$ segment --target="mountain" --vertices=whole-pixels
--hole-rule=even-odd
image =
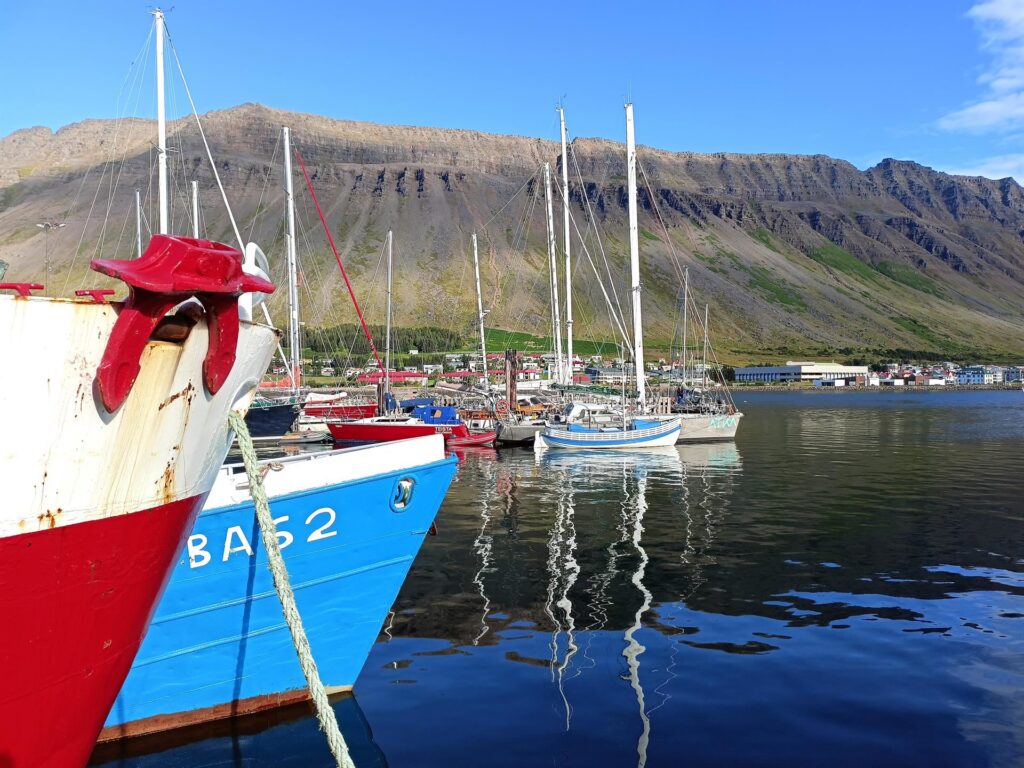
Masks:
[[[742,362],[801,356],[873,357],[916,352],[938,358],[1024,358],[1024,191],[1015,181],[946,175],[912,162],[887,159],[866,171],[827,156],[672,153],[640,146],[641,180],[640,228],[649,347],[667,349],[676,323],[682,266],[689,266],[691,291],[699,304],[709,303],[713,341],[725,359]],[[488,326],[543,335],[549,326],[542,164],[550,161],[554,186],[559,186],[559,148],[556,142],[459,130],[373,125],[279,111],[251,104],[204,115],[203,125],[236,219],[246,238],[262,243],[280,279],[283,236],[280,125],[290,125],[348,269],[371,321],[383,314],[381,251],[387,229],[395,230],[396,322],[401,325],[431,324],[470,332],[475,309],[469,234],[479,231]],[[86,269],[91,257],[128,257],[134,252],[134,189],[141,189],[147,223],[155,221],[155,127],[149,120],[90,120],[60,129],[30,128],[0,139],[0,259],[9,263],[7,280],[44,282],[49,260],[51,285],[64,292],[104,282]],[[573,141],[579,177],[570,182],[571,212],[581,232],[587,233],[591,261],[574,242],[576,336],[611,339],[611,323],[593,270],[608,274],[624,310],[629,299],[624,145],[594,138]],[[296,187],[307,326],[353,321],[353,312],[297,167]],[[170,127],[174,232],[191,232],[187,179],[199,179],[204,235],[233,242],[232,230],[194,122],[181,120]],[[561,197],[556,188],[554,219],[561,245]],[[591,221],[600,229],[607,265],[592,234]],[[43,230],[36,225],[49,220],[67,223],[63,229]]]

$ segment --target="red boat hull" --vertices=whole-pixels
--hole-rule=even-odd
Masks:
[[[465,424],[452,425],[412,423],[404,422],[344,421],[342,422],[329,422],[327,426],[334,440],[340,442],[385,442],[439,433],[445,436],[446,444],[453,447],[484,446],[493,444],[496,437],[496,432],[470,433]]]
[[[131,665],[170,572],[201,505],[202,496],[195,496],[141,511],[0,538],[0,613],[6,620],[0,636],[0,656],[5,678],[0,690],[0,767],[27,768],[80,766],[86,764],[108,712]]]
[[[496,438],[496,432],[492,431],[478,433],[470,433],[464,436],[452,436],[448,438],[447,442],[448,446],[457,447],[488,446],[493,444]]]
[[[307,405],[302,409],[305,415],[319,418],[356,419],[370,418],[376,415],[376,405],[372,403],[362,404],[330,405]]]
[[[453,430],[452,426],[433,425],[417,423],[412,424],[399,422],[365,422],[352,421],[348,422],[329,422],[327,426],[333,438],[340,442],[385,442],[423,436]]]

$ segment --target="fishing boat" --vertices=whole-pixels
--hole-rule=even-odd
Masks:
[[[248,479],[240,466],[223,466],[176,566],[145,641],[100,736],[100,742],[155,733],[287,705],[307,698],[308,692],[275,591],[249,493]],[[264,483],[298,605],[323,682],[330,693],[352,688],[455,474],[456,458],[446,457],[443,438],[434,434],[424,437],[267,461]]]
[[[608,417],[610,407],[597,403],[570,403],[562,415],[561,423],[550,423],[535,436],[534,446],[539,451],[547,448],[572,449],[622,449],[671,445],[677,441],[682,425],[678,416],[660,419],[646,418],[642,415],[646,409],[646,390],[645,383],[637,211],[636,180],[636,155],[632,103],[626,103],[628,203],[633,325],[633,354],[637,391],[637,415],[630,416],[623,405],[621,420]],[[549,168],[545,165],[545,180],[549,198],[551,181]],[[552,237],[552,229],[549,223],[549,242]],[[551,214],[549,205],[548,216],[550,222]]]
[[[275,287],[235,248],[205,240],[168,236],[164,102],[158,98],[160,233],[153,236],[138,260],[93,260],[92,268],[129,286],[126,300],[107,303],[108,289],[81,288],[78,300],[30,295],[45,286],[26,283],[0,283],[18,295],[0,295],[0,322],[3,358],[18,361],[18,372],[0,382],[0,407],[9,416],[0,456],[0,481],[6,491],[0,517],[0,611],[8,619],[0,643],[6,673],[0,695],[0,764],[18,767],[84,765],[141,641],[174,561],[232,441],[227,414],[245,409],[274,349],[277,331],[251,321],[252,292],[270,293]],[[159,62],[162,54],[163,14],[155,11]]]
[[[272,329],[239,319],[237,297],[243,291],[272,291],[268,281],[243,276],[240,252],[218,244],[156,235],[138,262],[94,262],[94,268],[122,278],[131,288],[127,301],[114,304],[30,296],[0,296],[0,327],[4,328],[4,355],[23,362],[18,376],[6,377],[0,388],[0,405],[12,419],[0,459],[0,479],[7,495],[0,521],[0,609],[12,620],[0,639],[0,657],[9,662],[0,698],[0,752],[13,766],[82,765],[137,650],[168,573],[233,438],[225,421],[230,408],[244,408],[271,356],[276,336]],[[198,297],[208,312],[190,327],[180,315],[164,320],[164,312],[187,298]],[[194,270],[199,261],[224,269],[220,285]],[[41,400],[29,417],[22,404]],[[175,287],[169,291],[148,290],[159,283]],[[175,338],[182,327],[188,328],[186,338]]]
[[[18,376],[6,376],[0,387],[0,405],[11,419],[0,459],[0,478],[7,497],[0,519],[0,608],[11,621],[0,637],[0,657],[8,661],[0,698],[0,753],[12,766],[83,765],[134,656],[171,567],[233,438],[225,421],[230,408],[244,408],[271,356],[276,332],[240,318],[237,301],[241,292],[273,290],[268,281],[242,274],[242,253],[215,243],[155,235],[140,261],[95,261],[92,268],[122,279],[131,287],[124,303],[99,303],[23,295],[0,295],[0,323],[5,357],[22,361]],[[179,315],[164,319],[165,312],[190,297],[199,298],[207,312],[194,323]],[[217,279],[195,269],[200,262],[221,271]],[[22,404],[32,401],[42,406],[26,412]]]
[[[332,692],[351,688],[452,481],[457,460],[445,456],[445,442],[432,427],[425,437],[264,461],[264,482],[297,601],[324,682]],[[107,721],[100,740],[107,741],[156,733],[294,703],[308,695],[274,588],[249,491],[249,482],[240,465],[224,466],[181,555],[147,637]],[[290,180],[291,135],[283,130],[287,206],[294,205]]]

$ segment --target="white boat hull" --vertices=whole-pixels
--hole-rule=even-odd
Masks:
[[[700,442],[734,439],[743,414],[738,412],[731,414],[678,414],[682,424],[677,443]]]

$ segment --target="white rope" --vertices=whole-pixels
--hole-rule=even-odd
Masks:
[[[318,671],[302,622],[278,541],[277,532],[270,510],[254,446],[243,417],[235,411],[230,411],[228,417],[231,428],[235,431],[250,485],[250,490],[275,586],[314,705],[321,730],[325,733],[332,754],[339,768],[355,768]]]

